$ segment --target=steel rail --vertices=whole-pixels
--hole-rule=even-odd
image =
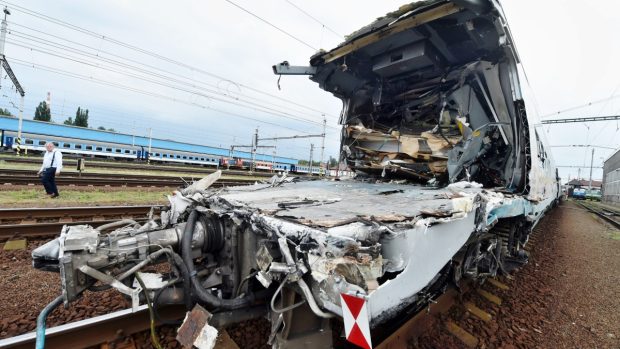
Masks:
[[[207,175],[216,171],[216,168],[201,168],[197,165],[147,165],[131,163],[106,162],[97,160],[99,161],[87,162],[85,166],[95,168],[108,168],[132,170],[162,171],[166,172],[197,173]],[[250,175],[248,171],[240,170],[230,170],[222,169],[223,174],[238,175],[244,175],[256,177],[271,177],[275,173],[267,172],[255,172]],[[41,159],[9,158],[0,157],[0,159],[8,163],[35,164],[41,165]],[[65,167],[72,166],[76,166],[77,162],[76,160],[63,160]]]
[[[183,180],[172,177],[169,179],[150,179],[146,176],[142,178],[108,178],[104,173],[97,177],[66,177],[61,175],[55,179],[57,185],[90,186],[103,186],[126,187],[178,187],[186,184]],[[0,184],[11,185],[36,185],[40,184],[40,178],[33,176],[29,177],[21,175],[4,175],[0,173]],[[216,187],[239,185],[252,183],[255,181],[249,180],[232,180],[228,180],[218,181],[212,185]]]
[[[0,209],[0,221],[13,219],[32,220],[42,218],[47,218],[70,219],[76,216],[99,216],[122,215],[137,215],[139,214],[146,215],[153,206],[156,209],[161,209],[162,205],[135,205],[133,206],[94,206],[72,207],[34,208],[4,208]]]
[[[20,223],[6,224],[0,224],[0,240],[4,240],[9,239],[15,236],[30,237],[40,237],[51,236],[59,234],[64,225],[90,225],[96,227],[105,224],[117,221],[119,216],[125,218],[132,218],[139,222],[145,221],[152,207],[158,210],[163,206],[155,205],[157,206],[111,206],[89,207],[69,207],[47,208],[22,208],[0,209],[0,221],[20,220]],[[45,222],[37,222],[38,219],[49,220]],[[53,222],[48,222],[52,219],[57,220]],[[92,219],[84,219],[89,216]]]
[[[46,332],[46,349],[78,349],[96,346],[148,329],[150,324],[150,320],[147,305],[142,305],[134,312],[130,309],[123,310],[50,328]],[[35,342],[35,332],[0,340],[0,348],[23,349],[33,349]],[[186,313],[183,307],[165,307],[160,310],[162,317],[180,319]]]
[[[620,221],[618,221],[612,218],[608,215],[607,215],[599,210],[593,208],[583,203],[579,202],[577,202],[578,204],[587,210],[595,214],[603,219],[607,222],[611,224],[616,228],[620,229]]]
[[[103,220],[63,222],[41,223],[23,224],[16,224],[0,225],[0,241],[3,240],[9,239],[15,236],[26,237],[46,237],[60,234],[61,230],[64,225],[90,225],[94,227],[97,227],[101,225],[118,221],[118,219],[110,219],[106,220]],[[134,218],[135,221],[140,222],[146,221],[146,218]]]
[[[82,172],[83,173],[64,171],[66,172],[62,172],[62,177],[75,178],[85,178],[102,177],[109,178],[132,179],[164,180],[178,180],[181,178],[202,178],[202,176],[186,176],[164,175],[147,175],[135,174],[113,173],[104,173]],[[18,176],[23,175],[37,177],[37,170],[13,169],[4,169],[0,171],[0,176]]]

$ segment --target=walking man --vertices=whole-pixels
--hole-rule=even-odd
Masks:
[[[57,150],[52,142],[47,142],[45,146],[46,150],[41,168],[38,173],[41,178],[41,181],[47,193],[51,198],[55,198],[59,196],[58,190],[55,181],[55,176],[59,174],[62,168],[62,153],[58,150]]]

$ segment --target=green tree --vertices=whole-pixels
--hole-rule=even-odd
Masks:
[[[113,128],[109,128],[108,131],[112,132],[116,132],[117,131]]]
[[[104,130],[105,132],[106,128],[102,126],[100,126],[96,128],[98,129],[96,130]]]
[[[0,115],[7,116],[13,116],[9,110],[7,109],[0,108]]]
[[[34,120],[50,122],[51,120],[51,112],[46,102],[42,101],[43,102],[40,102],[35,111],[35,113]]]
[[[70,117],[64,121],[64,124],[67,125],[74,125],[74,121],[73,121],[72,117]]]
[[[82,127],[88,127],[88,109],[82,109],[78,107],[73,125],[75,126]]]
[[[329,163],[329,167],[332,168],[336,168],[338,165],[338,161],[337,159],[330,156]]]

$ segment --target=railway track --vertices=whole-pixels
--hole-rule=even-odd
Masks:
[[[83,186],[103,186],[126,187],[177,187],[185,185],[192,180],[185,181],[184,179],[171,176],[147,176],[116,174],[84,173],[80,176],[77,172],[65,172],[56,178],[56,185]],[[36,185],[40,184],[40,180],[35,171],[25,170],[2,170],[0,173],[0,184],[9,185]],[[237,179],[225,179],[216,182],[214,186],[218,187],[240,185],[253,183],[253,180]]]
[[[139,222],[145,220],[152,207],[154,207],[157,212],[162,206],[93,206],[95,207],[68,207],[46,208],[20,208],[0,209],[0,240],[8,240],[15,236],[26,237],[39,237],[52,236],[58,234],[64,225],[69,224],[76,225],[87,224],[95,227],[116,221],[120,218],[130,218]]]
[[[91,347],[112,342],[141,331],[147,330],[151,324],[147,306],[142,304],[134,313],[131,309],[123,310],[50,328],[46,330],[45,348],[50,349],[77,349]],[[25,349],[35,347],[36,332],[32,332],[21,335],[0,340],[0,348]],[[162,315],[167,318],[181,318],[185,313],[184,308],[172,307],[161,308]]]
[[[594,203],[587,203],[579,201],[576,201],[580,206],[593,213],[612,225],[616,228],[620,229],[620,212],[602,207]]]
[[[133,170],[141,170],[162,172],[175,173],[173,172],[184,173],[195,173],[204,176],[214,172],[216,169],[188,165],[184,166],[162,165],[150,165],[131,163],[96,161],[90,161],[86,158],[86,167],[91,168],[116,169]],[[255,172],[251,174],[247,171],[239,170],[230,170],[222,169],[223,174],[232,175],[260,177],[270,177],[274,174],[270,172]],[[42,159],[28,158],[4,158],[0,157],[0,160],[7,162],[5,163],[26,164],[33,164],[40,165]],[[63,159],[64,167],[77,166],[77,160],[67,159]]]
[[[110,347],[109,343],[120,342],[126,337],[149,328],[149,317],[146,305],[141,305],[135,313],[128,309],[107,314],[50,328],[46,332],[46,348],[51,349],[83,348],[95,346]],[[488,321],[492,316],[470,303],[461,303],[460,299],[464,293],[470,293],[475,290],[469,284],[460,290],[450,289],[431,303],[426,310],[420,311],[414,316],[401,323],[396,327],[392,324],[390,334],[374,347],[380,349],[393,349],[406,347],[426,332],[433,321],[442,321],[448,332],[452,334],[467,347],[474,348],[479,344],[477,338],[458,326],[447,314],[455,307],[460,307],[476,316]],[[17,349],[26,348],[32,348],[35,341],[35,333],[31,332],[0,341],[0,347]],[[181,319],[185,314],[185,310],[181,307],[168,307],[161,310],[163,317],[169,319]],[[228,321],[226,313],[215,315],[210,323],[216,327],[220,324],[224,324]],[[481,298],[488,301],[495,296],[491,295],[483,296],[484,292],[477,291]],[[506,287],[494,279],[492,282],[499,287]],[[219,315],[223,315],[222,319],[218,319]],[[252,311],[247,312],[251,315]]]

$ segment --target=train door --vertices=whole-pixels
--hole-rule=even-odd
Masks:
[[[10,136],[6,136],[4,142],[4,144],[5,148],[10,149],[12,148],[14,141],[14,137]]]

